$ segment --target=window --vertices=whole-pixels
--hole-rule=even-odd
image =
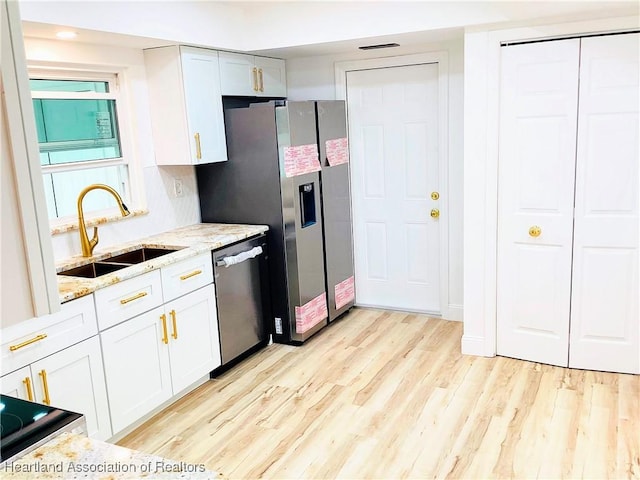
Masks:
[[[41,164],[50,219],[77,215],[77,198],[80,190],[93,183],[109,184],[119,192],[126,203],[130,200],[129,182],[129,169],[127,153],[123,147],[121,123],[119,112],[118,77],[112,74],[92,75],[73,72],[30,71],[30,86],[32,94]],[[91,193],[83,202],[85,212],[115,208],[113,199],[109,194]]]

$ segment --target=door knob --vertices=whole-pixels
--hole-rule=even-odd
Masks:
[[[440,212],[439,209],[432,209],[430,213],[430,216],[433,218],[438,218],[440,216]]]
[[[439,192],[434,191],[434,192],[431,193],[431,196],[432,200],[438,200],[439,198]]]
[[[540,235],[542,231],[540,226],[534,225],[529,228],[529,235],[534,238],[540,236]]]

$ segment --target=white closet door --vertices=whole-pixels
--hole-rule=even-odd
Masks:
[[[639,235],[639,121],[639,34],[620,35],[588,38],[582,39],[577,160],[570,358],[570,367],[640,374],[639,332],[640,328],[638,265]]]
[[[501,355],[567,367],[568,361],[573,213],[575,168],[576,120],[578,89],[580,40],[573,39],[502,47],[502,53],[499,170],[497,340],[497,353]],[[542,232],[538,236],[530,236],[530,228],[538,226]]]

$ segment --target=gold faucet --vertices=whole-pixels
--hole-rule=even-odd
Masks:
[[[112,194],[115,198],[117,200],[120,211],[123,217],[129,215],[130,213],[118,192],[110,186],[103,184],[92,184],[83,189],[80,193],[77,200],[78,218],[81,245],[82,247],[82,253],[84,257],[91,257],[93,251],[99,240],[98,237],[98,228],[94,226],[93,239],[89,240],[85,224],[82,203],[85,195],[91,190],[100,189],[104,190]]]

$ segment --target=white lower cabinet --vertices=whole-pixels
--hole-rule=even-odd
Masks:
[[[173,392],[177,393],[192,384],[215,368],[221,365],[220,347],[218,337],[216,306],[214,285],[210,284],[185,296],[179,298],[165,305],[165,310],[171,322],[171,334],[169,340],[169,349],[171,373]]]
[[[164,311],[162,306],[151,311],[133,318],[101,333],[101,337],[110,409],[114,433],[118,432],[171,397],[172,393],[168,352],[164,339],[163,325],[160,318]]]
[[[89,437],[105,440],[112,436],[99,339],[95,336],[35,362],[30,365],[2,377],[2,393],[76,412],[85,415]]]
[[[151,311],[133,318],[101,333],[107,384],[114,433],[119,432],[210,372],[221,364],[219,347],[214,285],[210,284]]]
[[[0,390],[2,394],[26,400],[34,401],[33,394],[33,385],[30,367],[27,366],[5,375],[0,378]]]

